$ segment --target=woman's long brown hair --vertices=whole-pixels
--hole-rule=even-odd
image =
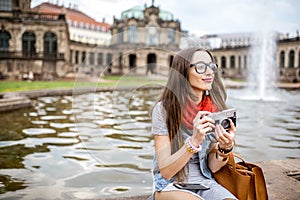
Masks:
[[[193,90],[188,81],[189,79],[189,75],[190,66],[193,55],[196,51],[206,51],[214,62],[213,55],[207,50],[199,48],[189,48],[181,51],[174,57],[172,65],[169,73],[169,77],[165,88],[159,101],[161,101],[166,112],[166,123],[169,133],[169,138],[171,142],[171,148],[172,154],[176,152],[183,144],[182,133],[180,127],[181,126],[182,110],[187,97],[191,97],[194,101],[198,98],[193,94]],[[226,109],[225,100],[226,102],[226,93],[218,71],[215,75],[214,80],[212,84],[212,88],[209,92],[212,100],[217,106],[220,111]],[[186,175],[183,168],[178,172],[176,176],[179,181],[187,176]]]

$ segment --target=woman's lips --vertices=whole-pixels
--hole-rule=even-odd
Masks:
[[[205,82],[212,82],[213,79],[211,78],[203,78],[202,80]]]

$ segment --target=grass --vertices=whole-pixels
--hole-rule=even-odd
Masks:
[[[103,80],[97,82],[85,81],[66,80],[44,81],[34,81],[30,82],[26,81],[9,81],[11,80],[0,81],[0,92],[12,92],[32,90],[53,89],[70,89],[76,87],[108,87],[131,86],[138,86],[146,84],[151,82],[152,83],[164,84],[166,80],[150,80],[144,76],[124,76],[126,77],[118,76],[105,76]]]

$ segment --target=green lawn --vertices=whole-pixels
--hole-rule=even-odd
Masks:
[[[0,81],[0,92],[7,92],[24,91],[29,90],[52,89],[63,89],[83,87],[109,87],[132,86],[139,86],[144,85],[150,83],[154,83],[163,84],[167,81],[163,80],[150,80],[146,77],[142,76],[128,76],[124,77],[120,76],[105,76],[103,80],[98,82],[82,81],[63,80],[51,81],[34,81],[30,82],[26,81],[10,81],[8,80]]]

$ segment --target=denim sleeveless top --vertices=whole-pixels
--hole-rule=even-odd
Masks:
[[[202,144],[202,149],[199,153],[198,151],[199,161],[199,166],[201,173],[205,178],[209,179],[213,179],[212,173],[211,172],[208,166],[208,154],[211,149],[211,146],[214,142],[215,137],[213,133],[208,133],[205,137],[205,138]],[[168,132],[166,127],[165,118],[165,112],[161,103],[157,103],[153,110],[152,115],[152,134],[161,135],[168,135]],[[175,181],[175,177],[173,177],[169,180],[165,179],[161,174],[159,169],[157,161],[156,154],[154,154],[153,163],[153,169],[152,173],[153,179],[153,187],[154,191],[160,191],[164,189],[168,184]],[[192,135],[192,130],[188,130],[184,128],[182,128],[183,140],[185,140],[188,136]]]

